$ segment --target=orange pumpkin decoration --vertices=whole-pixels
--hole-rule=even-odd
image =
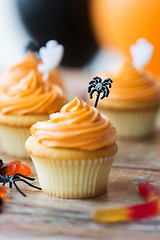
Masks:
[[[151,60],[145,68],[153,73],[153,74],[160,75],[160,0],[97,0],[90,0],[90,5],[93,28],[95,32],[97,39],[101,46],[111,45],[122,50],[125,55],[130,56],[129,48],[131,44],[135,44],[138,38],[146,38],[149,42],[153,44],[154,48],[153,56]]]

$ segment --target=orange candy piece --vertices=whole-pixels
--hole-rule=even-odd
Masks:
[[[0,198],[4,198],[7,194],[8,192],[8,188],[6,186],[2,185],[0,187]]]
[[[19,161],[14,161],[10,163],[14,164],[12,165],[16,165],[15,172],[13,174],[19,173],[25,175],[26,176],[30,175],[31,171],[31,170],[27,165],[23,164]]]
[[[17,160],[15,161],[14,161],[7,163],[1,165],[0,170],[0,175],[5,176],[6,174],[11,175],[15,175],[13,174],[19,173],[24,175],[27,176],[31,173],[31,169],[27,166],[26,165],[21,163],[21,162]]]

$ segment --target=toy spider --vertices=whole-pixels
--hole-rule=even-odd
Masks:
[[[89,95],[92,100],[93,96],[93,93],[96,91],[97,92],[96,99],[94,106],[96,109],[99,98],[100,94],[103,93],[103,95],[101,97],[102,100],[104,97],[108,97],[110,90],[109,92],[109,88],[113,87],[110,84],[114,82],[109,78],[105,79],[102,83],[102,79],[99,77],[97,76],[93,78],[94,79],[89,82],[88,92],[91,94]],[[109,86],[106,86],[107,85]]]
[[[25,198],[26,196],[19,188],[16,183],[16,182],[21,181],[29,185],[30,186],[39,190],[40,190],[42,189],[38,187],[33,185],[25,180],[26,179],[32,181],[36,180],[33,178],[27,177],[21,174],[17,173],[18,174],[15,174],[9,177],[8,173],[7,175],[6,173],[6,177],[5,177],[1,175],[0,176],[0,182],[3,183],[4,186],[6,183],[9,183],[9,188],[12,188],[12,185],[14,185],[18,192],[22,194]]]
[[[39,44],[38,43],[34,41],[30,41],[27,45],[25,49],[26,52],[30,51],[33,52],[38,52],[40,48]]]

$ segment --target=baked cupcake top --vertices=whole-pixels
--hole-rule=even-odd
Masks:
[[[63,91],[59,86],[49,79],[46,81],[42,81],[42,74],[38,72],[37,67],[37,60],[34,55],[30,54],[26,57],[25,61],[16,66],[11,69],[11,75],[17,77],[9,79],[9,82],[8,86],[5,86],[2,91],[0,97],[0,113],[4,114],[23,115],[28,114],[26,115],[33,114],[42,114],[55,112],[60,110],[61,108],[67,101],[66,97]],[[8,81],[6,78],[5,81]]]
[[[24,58],[21,62],[11,67],[5,71],[0,75],[0,88],[3,89],[7,89],[11,84],[15,84],[19,82],[22,78],[26,77],[30,72],[34,70],[36,73],[40,81],[42,78],[43,74],[38,71],[37,69],[38,65],[42,62],[36,56],[33,52],[29,52]],[[48,79],[48,81],[50,81],[60,86],[60,87],[64,87],[63,86],[60,74],[58,68],[54,68],[56,69],[51,70]]]
[[[112,125],[109,119],[103,115],[100,114],[97,109],[89,105],[85,102],[76,97],[74,100],[62,107],[59,113],[54,113],[50,115],[50,120],[46,121],[38,122],[31,127],[31,134],[36,138],[37,142],[49,148],[68,148],[85,150],[90,151],[102,148],[106,146],[109,146],[115,143],[117,136],[116,129]]]
[[[110,93],[109,98],[99,102],[99,107],[104,107],[112,105],[114,107],[124,107],[124,105],[132,108],[134,106],[132,105],[137,105],[139,109],[139,107],[157,106],[160,102],[160,87],[149,73],[135,69],[129,61],[125,61],[117,73],[113,74],[112,75],[111,77],[113,81],[112,90]],[[103,78],[105,78],[106,73],[103,73],[99,75]]]

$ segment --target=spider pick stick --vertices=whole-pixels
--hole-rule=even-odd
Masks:
[[[103,99],[104,97],[108,97],[109,93],[110,93],[109,88],[110,88],[113,86],[110,84],[114,82],[109,78],[108,78],[103,81],[102,80],[100,77],[97,76],[93,78],[89,83],[88,92],[91,99],[93,98],[93,93],[96,92],[97,92],[96,98],[94,106],[96,109],[99,99],[99,98],[102,92],[102,95],[100,99]]]

